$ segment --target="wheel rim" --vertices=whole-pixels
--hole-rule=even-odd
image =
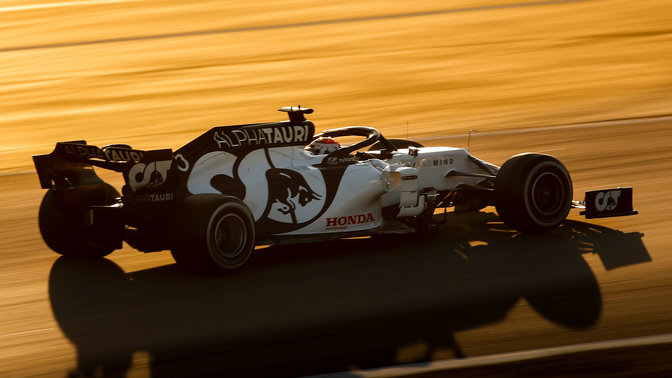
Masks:
[[[212,235],[214,258],[221,262],[227,263],[243,254],[248,237],[246,224],[243,218],[237,214],[229,213],[219,218],[213,229]]]
[[[552,216],[559,212],[564,206],[563,200],[565,196],[563,181],[558,175],[553,172],[544,172],[535,179],[531,189],[531,198],[536,211],[545,216]]]

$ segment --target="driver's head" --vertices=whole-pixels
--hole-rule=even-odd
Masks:
[[[311,152],[316,155],[328,154],[337,150],[340,148],[340,144],[332,138],[328,137],[319,137],[310,143],[305,149]]]

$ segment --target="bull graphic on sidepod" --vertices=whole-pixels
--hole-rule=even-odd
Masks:
[[[290,215],[293,224],[297,223],[296,213],[297,203],[301,206],[306,206],[309,202],[320,199],[321,195],[317,194],[308,184],[303,176],[297,172],[288,169],[272,168],[266,171],[266,177],[269,184],[269,196],[268,203],[272,205],[277,205],[277,210],[285,215]]]

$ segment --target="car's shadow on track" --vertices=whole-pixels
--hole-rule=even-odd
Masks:
[[[75,376],[125,376],[134,352],[147,351],[152,376],[294,376],[380,366],[430,359],[437,350],[452,350],[455,357],[465,356],[454,337],[456,332],[482,327],[501,321],[518,300],[525,299],[535,311],[553,323],[568,328],[591,328],[599,319],[602,308],[600,286],[582,254],[597,253],[607,269],[651,260],[638,233],[626,233],[577,221],[568,221],[561,228],[545,236],[522,236],[505,229],[494,214],[484,212],[452,217],[437,235],[360,239],[267,248],[260,250],[244,269],[222,277],[202,277],[183,272],[174,265],[128,273],[109,260],[87,261],[59,258],[52,267],[49,283],[51,305],[61,329],[77,348],[78,358]]]

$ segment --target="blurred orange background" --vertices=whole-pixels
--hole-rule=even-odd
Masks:
[[[664,114],[670,109],[672,81],[672,1],[417,1],[341,1],[336,4],[326,1],[159,1],[106,1],[33,3],[26,1],[3,2],[0,49],[0,122],[2,130],[0,171],[31,171],[30,154],[50,152],[55,141],[85,139],[94,144],[129,143],[140,149],[179,147],[211,126],[283,119],[275,110],[281,106],[299,104],[317,109],[313,117],[319,130],[353,124],[373,125],[392,137],[405,135],[407,122],[412,135],[463,133],[470,129],[488,130]]]

